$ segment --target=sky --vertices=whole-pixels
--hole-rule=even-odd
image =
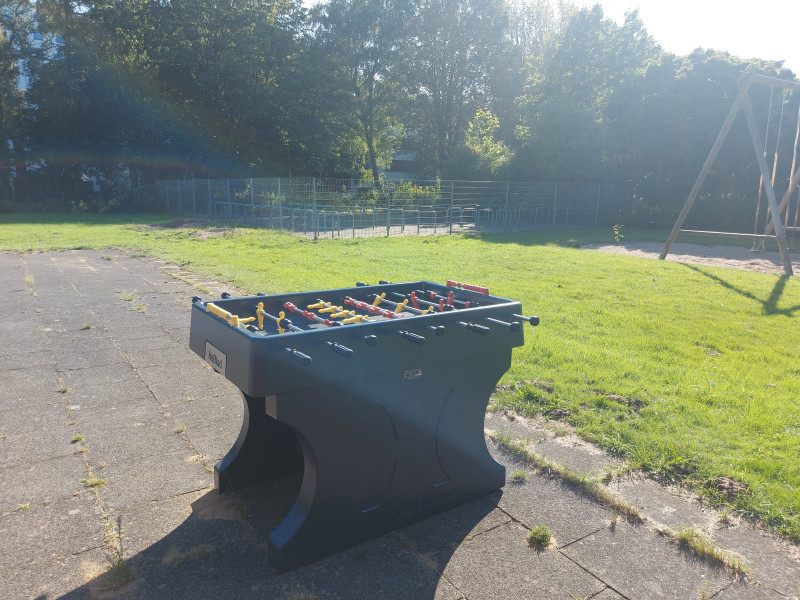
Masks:
[[[753,58],[784,61],[784,65],[800,77],[800,38],[798,34],[800,23],[800,0],[598,0],[572,0],[577,6],[592,6],[599,3],[603,6],[605,16],[621,23],[626,12],[638,8],[640,17],[646,30],[666,51],[679,55],[686,55],[697,47],[725,51],[744,59]]]
[[[800,77],[800,0],[571,0],[577,6],[592,6],[599,3],[603,6],[605,16],[621,23],[626,12],[637,8],[646,29],[666,51],[685,56],[697,47],[726,51],[743,59],[754,58],[782,61]],[[316,0],[302,0],[306,6],[316,4]]]

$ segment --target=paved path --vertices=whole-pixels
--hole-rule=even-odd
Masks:
[[[507,484],[502,491],[291,572],[278,574],[267,565],[267,536],[289,509],[300,483],[297,477],[223,497],[213,489],[212,465],[233,445],[243,416],[239,391],[207,367],[188,348],[190,297],[217,297],[222,288],[198,292],[168,264],[115,252],[74,251],[38,254],[0,254],[0,598],[5,600],[66,598],[201,599],[479,600],[498,599],[781,599],[800,594],[800,565],[790,547],[755,529],[725,522],[690,497],[675,494],[646,479],[628,479],[609,486],[648,516],[643,524],[630,524],[554,475],[529,469],[525,482]],[[532,449],[584,474],[601,472],[612,459],[569,436],[557,436],[545,425],[490,414],[486,426],[529,441]],[[660,526],[675,528],[692,525],[706,529],[720,547],[740,553],[749,567],[750,579],[695,556],[657,532]],[[133,582],[112,591],[105,571],[116,550],[136,570]],[[526,545],[527,530],[541,522],[552,528],[555,544],[540,552]],[[527,468],[488,439],[491,452],[512,471]],[[121,518],[122,536],[114,529]]]

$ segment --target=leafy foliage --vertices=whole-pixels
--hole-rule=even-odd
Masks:
[[[0,145],[0,207],[18,199],[28,208],[63,206],[118,210],[129,201],[117,192],[123,172],[145,184],[164,177],[302,175],[369,178],[381,194],[388,191],[383,177],[398,149],[406,156],[406,169],[427,177],[629,183],[632,190],[620,219],[630,226],[671,224],[721,126],[737,91],[737,79],[744,70],[794,82],[796,76],[779,62],[741,59],[722,52],[699,49],[684,57],[664,52],[646,30],[634,10],[619,24],[605,17],[600,7],[581,8],[556,0],[330,0],[307,11],[299,0],[257,0],[219,4],[213,0],[101,0],[91,3],[62,0],[0,0],[0,135],[12,143]],[[747,230],[756,206],[759,174],[745,124],[737,121],[686,225]],[[777,154],[776,192],[786,190],[798,104],[798,96],[758,85],[751,98],[769,159]]]

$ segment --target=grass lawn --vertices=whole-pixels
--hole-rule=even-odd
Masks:
[[[142,229],[138,225],[172,218],[168,216],[0,215],[0,250],[22,251],[117,247],[156,255],[251,293],[270,293],[352,286],[356,281],[455,280],[488,286],[493,294],[521,301],[526,314],[538,314],[542,323],[537,329],[526,328],[526,345],[517,350],[497,406],[566,419],[585,437],[624,456],[629,464],[693,486],[716,500],[728,502],[798,543],[800,538],[800,279],[736,270],[695,266],[580,250],[577,245],[596,241],[613,242],[613,231],[528,232],[507,234],[307,241],[281,232],[257,231],[206,239],[190,238],[188,230]],[[666,233],[624,231],[625,241],[665,239]],[[728,495],[718,489],[723,482],[734,486]]]

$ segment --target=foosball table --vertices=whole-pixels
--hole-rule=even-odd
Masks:
[[[523,323],[538,324],[538,317],[523,317],[520,303],[490,295],[486,288],[450,281],[445,285],[418,281],[279,295],[233,298],[226,294],[214,302],[193,298],[189,347],[242,391],[245,407],[242,427],[236,443],[214,469],[216,487],[221,493],[302,471],[300,494],[287,516],[269,536],[269,562],[274,568],[288,570],[501,488],[505,482],[505,470],[488,453],[483,433],[486,406],[498,380],[510,366],[512,348],[523,345]]]

